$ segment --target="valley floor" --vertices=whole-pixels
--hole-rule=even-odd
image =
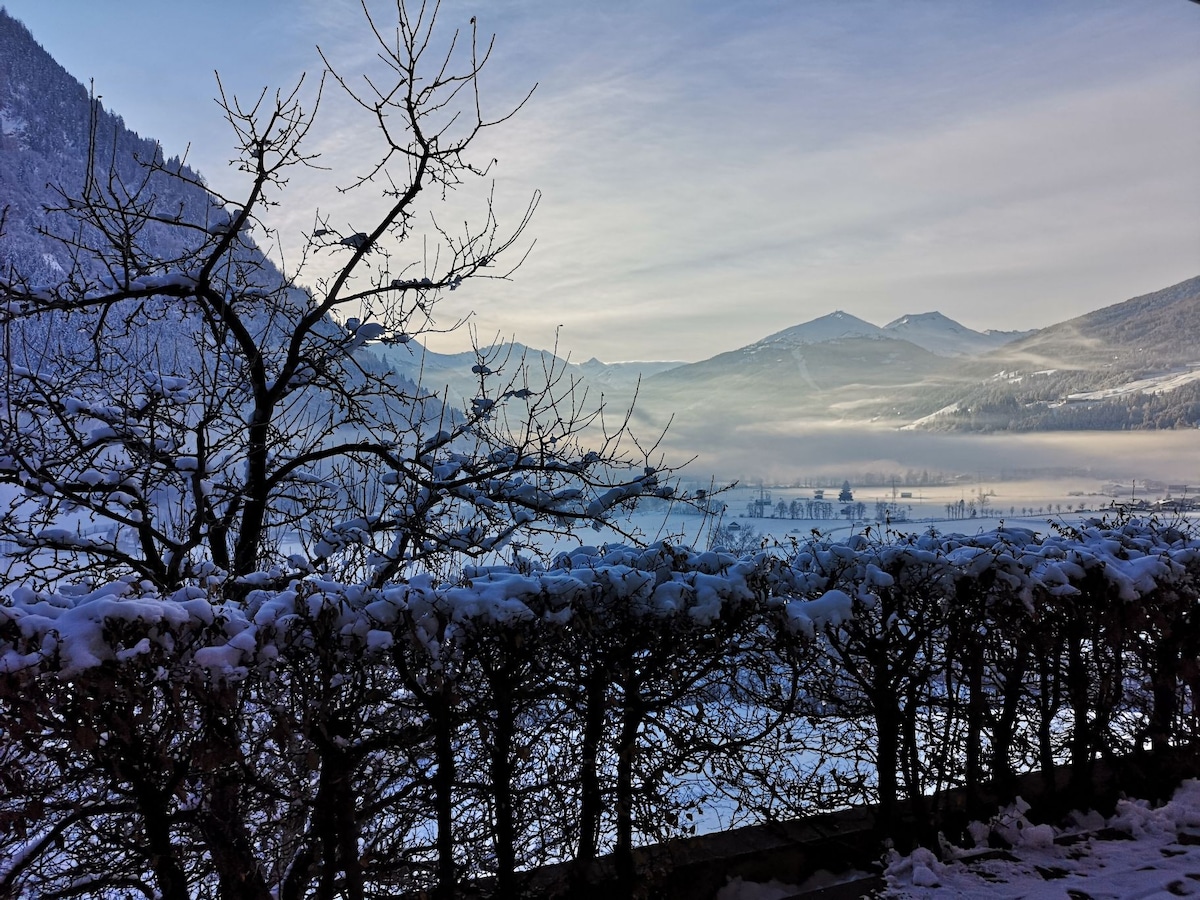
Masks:
[[[1095,478],[1073,477],[994,482],[986,481],[928,487],[897,487],[895,499],[889,486],[854,488],[854,499],[866,507],[862,518],[807,518],[775,517],[774,508],[781,499],[789,508],[792,502],[813,499],[814,488],[765,488],[773,512],[764,518],[747,514],[749,505],[760,496],[760,488],[740,486],[719,496],[724,512],[707,518],[680,506],[654,509],[646,505],[616,524],[623,530],[631,529],[648,541],[662,540],[703,549],[711,546],[717,527],[736,524],[736,531],[786,546],[793,540],[805,540],[815,531],[838,538],[881,528],[874,515],[879,502],[899,510],[905,518],[891,521],[888,527],[897,533],[918,534],[933,529],[940,533],[976,534],[991,531],[1003,525],[1042,533],[1114,512],[1117,506],[1138,500],[1157,501],[1163,492],[1147,492],[1142,483],[1118,485]],[[625,540],[615,528],[591,532],[581,530],[576,539],[597,544],[621,543]],[[837,513],[845,504],[836,502],[837,489],[826,489],[825,494]],[[961,504],[967,515],[953,516],[948,508]],[[968,511],[973,505],[977,513],[972,517]],[[1189,486],[1190,497],[1199,490]],[[566,542],[555,549],[567,549]]]

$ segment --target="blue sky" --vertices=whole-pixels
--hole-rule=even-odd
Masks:
[[[754,0],[641,0],[445,0],[442,22],[457,26],[473,15],[498,41],[483,99],[497,110],[539,85],[527,107],[480,149],[500,161],[495,170],[498,209],[510,219],[536,188],[544,197],[531,231],[538,244],[514,281],[448,295],[442,307],[447,320],[471,310],[481,339],[499,335],[546,347],[561,325],[560,346],[576,359],[700,359],[839,308],[881,325],[903,314],[937,309],[976,329],[1042,326],[1200,274],[1200,5],[1184,0],[906,0]],[[188,156],[215,187],[236,194],[236,176],[225,163],[231,140],[213,100],[217,69],[228,89],[246,97],[318,70],[317,43],[350,74],[370,66],[373,51],[356,1],[212,0],[204,5],[130,0],[0,0],[74,76],[88,80],[131,127]],[[350,226],[368,219],[379,201],[338,196],[331,186],[347,179],[315,174],[298,180],[275,222],[288,252],[318,205]],[[365,165],[366,126],[330,93],[311,143],[342,176]],[[441,349],[465,343],[462,336],[442,338]]]

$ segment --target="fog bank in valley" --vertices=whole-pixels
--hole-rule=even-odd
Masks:
[[[721,478],[762,479],[784,483],[809,476],[867,472],[902,473],[908,470],[980,475],[991,478],[1060,474],[1085,475],[1103,479],[1157,479],[1200,484],[1200,430],[1121,432],[1068,432],[973,434],[948,434],[808,422],[725,426],[718,421],[701,426],[675,422],[663,443],[669,461],[699,455],[686,471],[694,477],[712,472]]]

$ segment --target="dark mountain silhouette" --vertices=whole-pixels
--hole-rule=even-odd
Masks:
[[[148,177],[159,211],[201,225],[226,215],[202,186],[158,173],[151,174],[143,164],[156,163],[197,183],[201,178],[174,158],[165,160],[157,143],[126,128],[121,118],[106,109],[38,44],[25,26],[0,9],[0,207],[5,217],[0,243],[0,272],[15,269],[33,284],[57,283],[76,264],[69,247],[53,237],[70,237],[72,224],[69,218],[52,214],[46,208],[61,207],[71,198],[82,195],[89,169],[107,182],[111,175],[131,188]],[[144,249],[163,259],[180,256],[180,229],[150,225],[139,237]]]

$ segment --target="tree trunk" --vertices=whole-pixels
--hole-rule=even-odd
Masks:
[[[872,697],[876,730],[876,759],[880,824],[888,829],[894,822],[899,791],[898,772],[901,720],[896,698],[887,693],[879,693]]]
[[[190,900],[186,873],[175,854],[167,811],[166,800],[154,786],[146,784],[142,778],[135,777],[134,791],[145,832],[147,857],[154,872],[162,900]]]
[[[597,855],[603,807],[603,799],[599,774],[599,754],[605,728],[605,698],[607,681],[599,666],[594,666],[587,672],[583,704],[583,731],[581,745],[579,832],[579,842],[575,860],[582,862],[593,860]]]
[[[494,843],[497,861],[497,897],[506,900],[514,900],[517,896],[516,871],[516,834],[513,789],[514,772],[513,759],[513,743],[515,728],[512,684],[508,672],[501,670],[493,678],[493,700],[495,712],[493,743],[491,750],[491,779],[495,814]]]
[[[1005,673],[1002,695],[1001,709],[996,721],[993,737],[992,762],[992,774],[1001,793],[1002,800],[1015,789],[1015,771],[1012,760],[1012,747],[1015,737],[1021,701],[1024,694],[1023,684],[1030,657],[1029,646],[1022,644],[1016,648],[1015,657]]]
[[[433,711],[435,758],[436,770],[433,779],[434,794],[437,828],[436,846],[437,854],[437,885],[436,896],[441,900],[448,900],[456,896],[456,878],[453,798],[456,773],[453,740],[453,726],[450,698],[443,692],[437,696],[443,700],[439,709]]]
[[[221,775],[211,788],[209,802],[197,821],[210,859],[218,877],[219,895],[222,900],[272,900],[273,896],[264,878],[238,809],[239,785],[232,779]]]
[[[1071,707],[1073,720],[1070,740],[1071,790],[1073,795],[1083,794],[1090,783],[1091,757],[1094,744],[1090,714],[1089,689],[1094,674],[1089,672],[1084,658],[1083,641],[1078,621],[1072,621],[1067,637],[1067,661],[1066,684],[1067,697]]]
[[[618,880],[623,896],[629,895],[635,884],[635,872],[632,852],[633,830],[633,805],[634,795],[633,772],[636,753],[638,729],[641,723],[642,712],[634,690],[627,684],[618,747],[616,796],[616,841],[614,849],[614,858]]]
[[[989,699],[983,689],[983,653],[978,639],[972,639],[965,659],[967,691],[965,767],[965,786],[969,802],[974,803],[983,780],[983,731]]]
[[[1042,658],[1039,667],[1039,688],[1038,707],[1039,713],[1037,729],[1039,756],[1047,796],[1051,796],[1056,792],[1055,773],[1056,762],[1053,749],[1053,716],[1056,708],[1055,695],[1058,689],[1055,676],[1057,668],[1057,650],[1053,650],[1051,654]]]
[[[1171,745],[1175,719],[1178,709],[1178,682],[1179,656],[1175,641],[1161,638],[1154,649],[1153,704],[1148,730],[1152,750],[1157,753],[1167,751]]]

